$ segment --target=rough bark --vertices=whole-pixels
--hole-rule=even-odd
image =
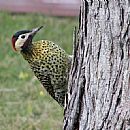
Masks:
[[[64,124],[63,129],[66,130],[130,130],[130,1],[128,0],[82,0],[81,5],[79,24],[79,28],[78,33],[74,32],[74,49],[73,53],[74,55],[72,63],[71,70],[69,75],[68,94],[68,103],[65,109]]]

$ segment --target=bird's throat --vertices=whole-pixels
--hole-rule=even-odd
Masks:
[[[33,44],[28,44],[24,46],[23,47],[21,51],[22,56],[23,54],[24,59],[28,61],[30,63],[34,60],[35,54],[35,53],[34,49]]]

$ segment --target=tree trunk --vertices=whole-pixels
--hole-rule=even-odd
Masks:
[[[70,72],[69,76],[68,91],[68,97],[67,99],[68,103],[65,108],[64,123],[63,130],[130,130],[130,0],[82,0],[81,5],[79,24],[79,28],[78,33],[74,32],[74,48],[73,55],[74,55]]]

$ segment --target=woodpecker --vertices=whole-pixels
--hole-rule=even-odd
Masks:
[[[43,26],[30,30],[22,30],[15,33],[12,37],[12,46],[14,50],[20,52],[25,60],[28,61],[29,64],[31,68],[35,75],[47,91],[52,97],[53,98],[63,107],[64,105],[65,100],[65,96],[67,92],[68,75],[69,71],[71,62],[71,56],[70,56],[60,47],[56,44],[51,41],[47,40],[42,40],[34,42],[32,42],[33,38],[36,34]]]

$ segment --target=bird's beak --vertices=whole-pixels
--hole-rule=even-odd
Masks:
[[[43,26],[40,26],[40,27],[32,29],[33,30],[29,33],[33,36],[35,36],[35,35],[42,27],[43,29]]]

